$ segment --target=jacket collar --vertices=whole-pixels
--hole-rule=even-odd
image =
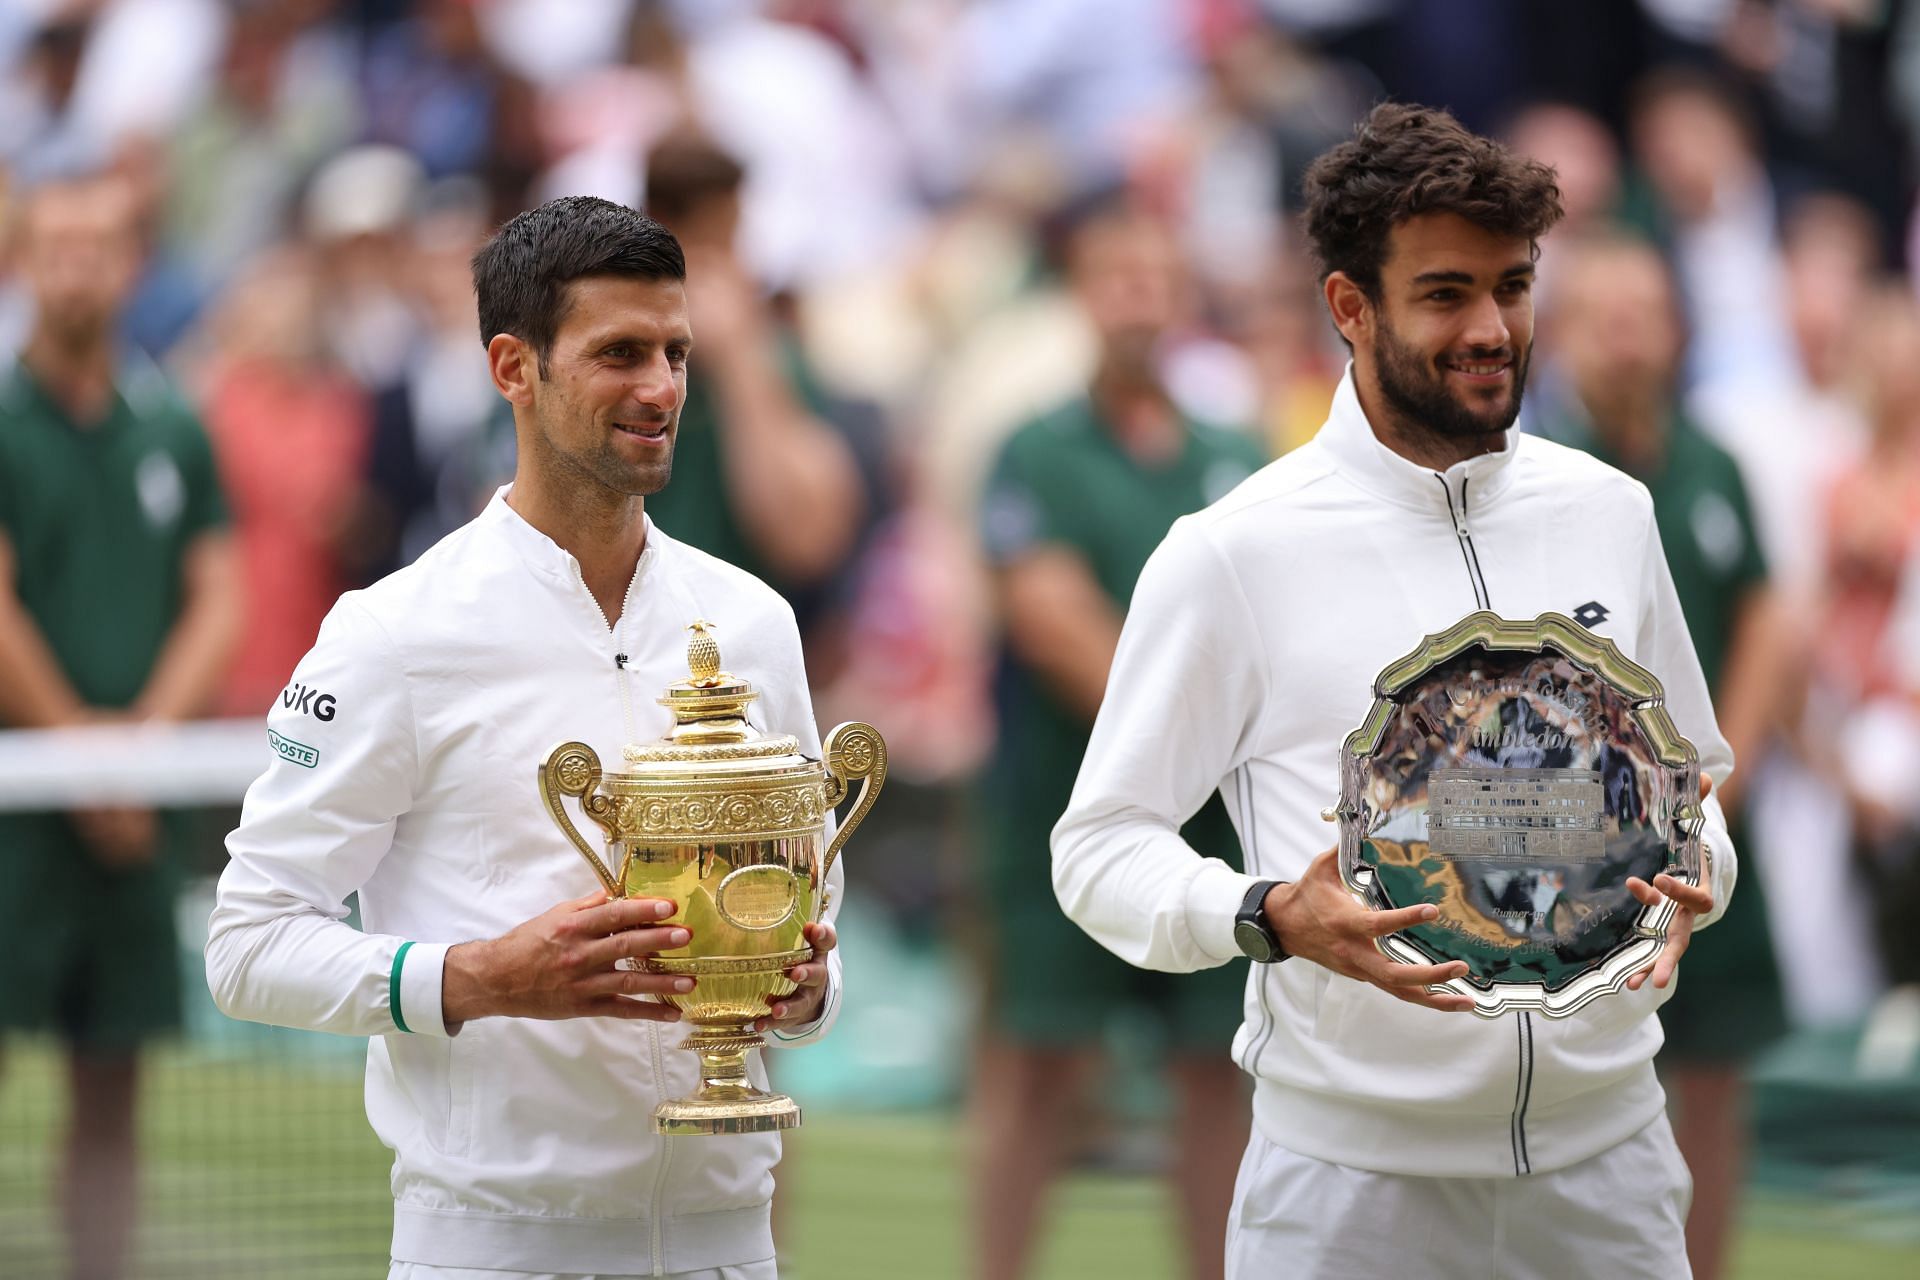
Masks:
[[[1315,439],[1332,457],[1338,470],[1370,493],[1400,505],[1444,515],[1463,514],[1469,495],[1475,507],[1498,496],[1512,480],[1512,463],[1519,450],[1521,435],[1517,427],[1508,429],[1504,448],[1456,464],[1442,473],[1420,465],[1390,450],[1376,435],[1358,399],[1350,362],[1335,393],[1329,416]]]
[[[537,573],[584,591],[584,585],[576,558],[527,521],[506,502],[512,486],[508,484],[497,489],[477,520],[509,544],[522,561]],[[643,515],[646,525],[644,546],[627,591],[627,600],[658,559],[664,538],[648,516]]]

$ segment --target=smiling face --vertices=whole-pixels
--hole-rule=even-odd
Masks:
[[[1531,241],[1492,232],[1454,213],[1432,213],[1409,218],[1390,232],[1376,299],[1340,272],[1327,279],[1327,297],[1337,325],[1354,349],[1356,386],[1376,428],[1417,449],[1417,461],[1442,463],[1498,448],[1519,412],[1533,340],[1533,247]]]
[[[522,465],[538,468],[549,492],[572,492],[596,504],[656,493],[667,484],[686,385],[687,363],[692,343],[684,285],[678,280],[593,275],[567,285],[567,303],[542,374],[528,344],[505,334],[493,341],[517,345],[512,362],[520,373],[508,395],[520,409]]]

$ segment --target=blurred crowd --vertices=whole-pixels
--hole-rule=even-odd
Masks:
[[[472,515],[513,469],[512,419],[489,383],[468,277],[468,256],[500,220],[556,194],[594,193],[651,210],[685,241],[698,354],[673,488],[647,506],[665,528],[757,570],[793,600],[807,636],[821,723],[856,713],[881,725],[907,783],[957,791],[995,755],[1004,584],[983,548],[982,489],[1016,430],[1082,395],[1138,332],[1154,388],[1185,420],[1235,430],[1271,458],[1319,426],[1345,361],[1291,222],[1302,168],[1383,95],[1434,104],[1556,166],[1569,216],[1545,247],[1526,428],[1591,447],[1648,481],[1740,771],[1746,840],[1764,876],[1790,1019],[1809,1026],[1865,1018],[1889,984],[1920,984],[1920,953],[1899,912],[1920,902],[1920,303],[1905,267],[1920,227],[1911,202],[1920,124],[1920,5],[1884,0],[336,0],[10,0],[0,11],[0,198],[79,172],[111,175],[144,254],[121,324],[125,357],[166,371],[205,423],[235,525],[244,589],[244,635],[212,711],[254,716],[271,703],[338,592],[390,572]],[[0,356],[20,350],[35,324],[24,262],[0,259]],[[1119,206],[1136,234],[1089,249],[1085,229]]]

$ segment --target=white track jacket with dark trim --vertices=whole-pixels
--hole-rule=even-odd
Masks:
[[[1478,608],[1527,621],[1548,610],[1579,617],[1663,681],[1668,709],[1717,785],[1733,769],[1672,584],[1645,486],[1587,455],[1514,431],[1503,449],[1435,473],[1381,445],[1365,417],[1348,371],[1321,432],[1207,509],[1178,521],[1140,575],[1076,789],[1052,836],[1054,886],[1064,911],[1115,954],[1143,968],[1191,972],[1237,956],[1231,925],[1255,880],[1295,880],[1336,835],[1320,813],[1339,799],[1338,750],[1370,710],[1373,680],[1386,665]],[[1234,1056],[1256,1079],[1255,1122],[1274,1144],[1317,1159],[1370,1170],[1418,1175],[1509,1176],[1563,1168],[1612,1147],[1656,1118],[1665,1101],[1651,1062],[1662,1041],[1654,986],[1601,998],[1565,1021],[1518,1013],[1493,1020],[1417,1007],[1303,959],[1253,966]],[[1179,828],[1217,788],[1235,819],[1248,875],[1183,843]],[[1733,893],[1738,869],[1719,804],[1709,798],[1706,830],[1717,919]]]
[[[394,1153],[394,1259],[446,1267],[550,1273],[666,1274],[751,1263],[774,1257],[768,1217],[778,1135],[666,1138],[653,1134],[654,1105],[697,1087],[697,1057],[679,1048],[686,1025],[595,1018],[549,1021],[489,1017],[451,1030],[442,1022],[441,974],[451,944],[498,936],[558,903],[591,893],[600,881],[546,814],[535,772],[555,744],[579,738],[617,769],[623,744],[660,737],[671,719],[655,700],[669,683],[686,678],[686,623],[713,622],[727,668],[760,691],[749,717],[762,731],[794,734],[807,754],[820,753],[793,612],[755,577],[650,529],[619,620],[610,627],[572,557],[507,506],[504,488],[481,514],[402,571],[340,598],[268,719],[270,765],[248,792],[211,922],[206,967],[217,1006],[233,1017],[370,1038],[365,1099],[373,1128]],[[788,1044],[822,1035],[839,1008],[840,966],[833,956],[824,1017]],[[357,892],[361,929],[347,924],[346,899]],[[837,904],[843,874],[836,864],[829,887]]]

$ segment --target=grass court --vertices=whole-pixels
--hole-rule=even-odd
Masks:
[[[384,1275],[389,1217],[387,1155],[365,1126],[356,1058],[254,1053],[225,1057],[183,1047],[155,1053],[147,1076],[143,1135],[146,1165],[137,1280],[235,1276],[328,1280]],[[786,1274],[797,1280],[964,1280],[968,1277],[962,1128],[954,1117],[932,1113],[852,1114],[813,1111],[792,1146],[786,1177]],[[1749,1199],[1739,1240],[1735,1280],[1907,1280],[1920,1275],[1920,1227],[1843,1198],[1768,1194]],[[0,1275],[12,1280],[53,1280],[61,1275],[51,1205],[52,1138],[61,1108],[57,1057],[43,1044],[12,1045],[0,1081]],[[1148,1178],[1081,1173],[1065,1183],[1036,1280],[1165,1280],[1176,1275],[1174,1223],[1158,1183]]]

